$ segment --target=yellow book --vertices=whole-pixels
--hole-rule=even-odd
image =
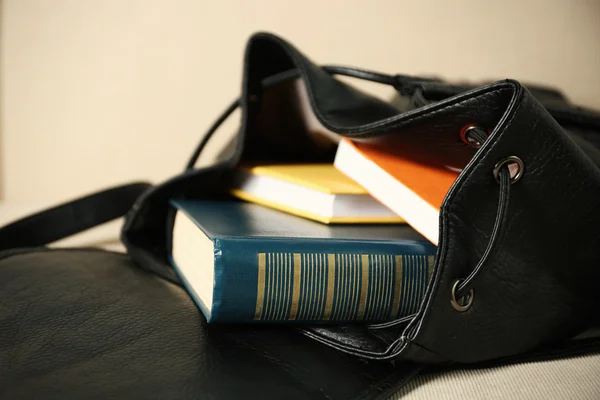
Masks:
[[[404,219],[399,216],[376,200],[362,187],[339,171],[331,164],[280,164],[278,165],[263,165],[238,169],[232,182],[231,192],[235,197],[282,211],[328,224],[340,223],[349,224],[405,223]]]

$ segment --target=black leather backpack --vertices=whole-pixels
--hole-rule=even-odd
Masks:
[[[600,266],[600,207],[600,114],[574,107],[556,90],[523,86],[512,79],[476,86],[454,86],[440,80],[380,74],[352,68],[316,66],[290,44],[275,36],[262,33],[250,37],[245,54],[242,93],[204,137],[182,173],[155,187],[140,182],[100,192],[12,223],[0,231],[0,398],[32,398],[42,394],[50,398],[239,398],[289,398],[358,399],[387,398],[422,369],[531,360],[600,349],[600,339],[581,335],[598,324]],[[168,199],[226,198],[223,176],[242,161],[332,162],[336,143],[317,140],[308,131],[296,98],[299,85],[307,97],[310,111],[323,130],[358,141],[388,143],[400,136],[416,136],[435,145],[442,145],[470,160],[446,196],[440,214],[440,239],[432,279],[418,312],[408,318],[376,325],[306,326],[208,325],[180,285],[168,262],[168,238],[172,222]],[[124,215],[122,239],[129,253],[121,254],[92,249],[51,249],[46,244]],[[242,111],[239,134],[214,165],[196,170],[196,160],[220,124],[239,106]],[[394,86],[399,94],[393,102],[383,102],[335,78],[338,74]]]

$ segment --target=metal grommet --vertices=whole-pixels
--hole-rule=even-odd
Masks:
[[[474,296],[474,289],[470,290],[467,296],[464,296],[458,299],[456,297],[456,291],[459,285],[462,281],[461,279],[457,279],[452,288],[451,294],[451,298],[450,302],[452,306],[456,311],[463,312],[467,311],[471,306],[473,302]]]
[[[470,125],[465,127],[460,131],[460,137],[463,142],[469,146],[474,147],[479,147],[483,144],[469,137],[469,132],[476,129],[482,129],[475,125]]]
[[[496,180],[499,181],[499,172],[503,166],[508,165],[509,170],[511,177],[511,184],[513,184],[520,180],[523,175],[524,171],[524,163],[519,157],[515,156],[511,156],[502,160],[495,165],[493,172],[493,174]]]

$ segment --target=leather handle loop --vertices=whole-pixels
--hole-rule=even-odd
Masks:
[[[213,135],[223,123],[240,105],[240,99],[237,99],[229,105],[226,109],[218,118],[209,129],[203,137],[185,166],[185,170],[193,169],[202,151],[208,143]]]
[[[123,216],[130,210],[139,196],[152,185],[145,182],[137,182],[112,188],[83,197],[39,212],[13,222],[0,229],[0,250],[28,247],[43,246]]]

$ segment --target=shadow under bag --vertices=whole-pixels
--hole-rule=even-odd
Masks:
[[[345,67],[318,67],[281,38],[263,33],[251,37],[245,53],[242,93],[204,137],[183,173],[155,187],[140,183],[103,191],[16,222],[0,230],[0,377],[0,393],[30,395],[43,392],[56,394],[140,397],[161,393],[166,397],[195,397],[228,398],[242,395],[266,398],[295,398],[364,399],[388,397],[426,365],[503,362],[552,357],[600,349],[599,338],[578,336],[598,324],[600,268],[600,211],[596,203],[600,196],[600,115],[570,106],[559,93],[538,88],[527,89],[511,79],[473,88],[452,86],[438,80],[386,75]],[[440,210],[438,251],[430,283],[417,314],[378,325],[319,326],[260,326],[208,325],[183,291],[168,259],[173,214],[167,202],[171,199],[228,199],[224,179],[241,162],[333,162],[337,144],[327,136],[388,146],[411,137],[469,160],[448,193]],[[126,214],[122,237],[129,255],[82,249],[50,250],[43,245]],[[214,165],[204,168],[193,167],[216,129],[238,106],[242,112],[239,134]],[[343,75],[394,86],[400,94],[393,104],[378,100],[333,77]],[[306,110],[327,135],[319,136],[307,127]],[[297,102],[298,91],[305,95],[307,108]],[[31,352],[36,343],[55,343]],[[54,336],[48,336],[47,323],[54,327]],[[116,361],[122,370],[113,376]]]

